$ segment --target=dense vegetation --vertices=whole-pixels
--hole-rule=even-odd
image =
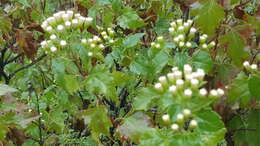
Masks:
[[[260,142],[260,73],[259,69],[260,59],[260,4],[258,0],[0,0],[0,145],[7,146],[15,145],[30,146],[43,145],[124,146],[138,145],[145,146],[258,146]]]

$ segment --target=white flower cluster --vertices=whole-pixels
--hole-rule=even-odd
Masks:
[[[88,56],[93,56],[93,52],[95,52],[99,50],[103,50],[105,47],[102,43],[102,42],[101,38],[97,36],[93,36],[92,38],[87,39],[85,38],[81,39],[81,43],[85,46],[88,46],[86,47],[90,48],[91,51],[88,52]]]
[[[155,42],[152,42],[151,45],[152,48],[157,48],[158,49],[162,48],[164,44],[164,40],[163,36],[158,36]]]
[[[205,75],[205,73],[203,69],[197,69],[197,71],[193,72],[191,66],[187,64],[184,67],[183,72],[178,69],[178,67],[174,67],[172,68],[172,72],[169,73],[165,76],[160,76],[158,80],[160,82],[156,83],[155,82],[154,88],[159,92],[170,92],[173,96],[174,97],[186,97],[190,98],[194,96],[205,97],[207,96],[212,97],[219,97],[224,95],[224,90],[220,89],[221,88],[216,89],[212,89],[208,94],[208,91],[204,88],[200,88],[200,87],[203,83],[203,79]]]
[[[62,39],[64,35],[63,33],[70,29],[75,29],[84,27],[85,29],[93,20],[93,18],[89,17],[84,17],[82,16],[78,13],[75,14],[73,11],[67,10],[69,11],[61,11],[56,13],[52,16],[48,18],[43,22],[41,26],[45,31],[49,33],[49,39],[45,40],[41,42],[41,47],[47,51],[45,52],[52,51],[50,52],[55,52],[60,48],[64,47],[67,45],[67,41],[63,39]]]
[[[88,26],[93,20],[93,18],[89,17],[84,17],[82,16],[78,13],[74,14],[74,12],[69,10],[67,11],[60,11],[56,13],[52,16],[48,18],[42,23],[41,27],[46,31],[50,33],[59,32],[61,32],[67,29],[74,28],[79,28],[83,26]]]
[[[184,130],[184,125],[185,127],[184,123],[187,121],[189,121],[189,129],[193,129],[197,127],[197,121],[193,119],[191,120],[189,120],[193,117],[192,116],[191,110],[187,109],[184,109],[182,112],[182,113],[177,114],[175,118],[177,120],[172,123],[174,124],[171,124],[171,129],[175,131]],[[169,124],[171,119],[169,114],[166,114],[162,116],[162,120],[166,123]]]
[[[192,47],[192,39],[194,38],[195,34],[197,31],[193,26],[192,28],[193,22],[192,20],[187,20],[185,23],[182,19],[178,19],[178,20],[171,22],[170,25],[169,31],[171,35],[173,38],[174,43],[180,48],[187,48],[187,49]],[[215,42],[213,42],[213,41],[208,44],[206,42],[208,36],[205,34],[204,34],[199,37],[200,44],[200,48],[207,49],[211,48],[215,46]]]
[[[255,72],[258,68],[257,64],[253,64],[249,65],[251,64],[247,61],[246,60],[243,64],[244,67],[248,70],[255,70]]]
[[[107,28],[107,31],[102,31],[101,33],[101,37],[102,35],[103,39],[107,41],[111,44],[115,43],[114,42],[113,37],[115,32],[114,31],[112,28]]]

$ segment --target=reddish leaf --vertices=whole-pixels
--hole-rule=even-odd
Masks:
[[[37,52],[37,43],[35,39],[34,40],[32,32],[26,30],[20,29],[19,28],[16,32],[16,41],[18,45],[19,49],[19,52],[22,53],[23,53],[28,57],[32,59],[33,59]]]

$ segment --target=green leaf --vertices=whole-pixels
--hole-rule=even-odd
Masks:
[[[124,8],[124,13],[119,17],[118,17],[117,21],[120,26],[125,29],[127,28],[130,29],[134,29],[142,27],[146,25],[143,21],[138,15],[135,11],[129,8],[125,9]]]
[[[16,92],[17,90],[8,86],[9,85],[1,84],[0,85],[0,96],[4,95],[9,92]]]
[[[198,10],[198,16],[196,20],[195,18],[195,21],[200,27],[203,31],[203,32],[208,34],[211,35],[215,32],[216,29],[219,25],[221,21],[224,17],[225,13],[224,14],[224,9],[219,5],[217,4],[215,0],[208,0],[202,3],[202,7]]]
[[[149,125],[150,125],[149,118],[148,116],[141,112],[137,112],[132,115],[124,120],[124,123],[120,126],[119,126],[118,130],[122,137],[123,136],[127,138],[130,138],[132,141],[137,142],[138,142],[141,137],[146,131],[150,130]]]
[[[138,43],[140,40],[144,35],[144,33],[138,33],[131,35],[127,36],[125,40],[123,42],[124,47],[127,48],[133,47],[138,44]]]
[[[259,126],[260,120],[260,110],[251,110],[249,113],[243,116],[240,116],[238,115],[232,118],[227,124],[230,129],[230,131],[234,131],[233,137],[232,137],[234,141],[236,146],[242,146],[246,145],[253,146],[258,146],[260,142],[260,138],[259,140],[260,135],[259,130],[260,132],[260,124]]]
[[[188,61],[189,57],[187,53],[176,53],[176,55],[174,57],[174,65],[178,67],[180,69],[182,69],[184,65],[188,63]]]
[[[211,57],[208,52],[202,51],[198,51],[194,53],[192,57],[192,63],[195,68],[200,68],[202,69],[207,73],[211,71],[213,66],[213,62],[211,58]]]
[[[65,75],[64,77],[65,81],[66,85],[65,83],[66,88],[68,91],[68,92],[72,94],[74,92],[75,92],[80,89],[79,83],[78,82],[76,76],[70,75]]]
[[[240,102],[242,105],[243,106],[247,105],[250,101],[251,100],[251,96],[249,91],[248,82],[248,78],[245,74],[241,72],[233,81],[232,85],[231,85],[229,90],[228,93],[228,99],[231,103]]]
[[[112,125],[112,124],[108,116],[107,115],[107,111],[105,107],[101,106],[99,107],[97,107],[90,109],[87,110],[82,113],[83,115],[84,120],[87,125],[88,123],[90,130],[91,128],[91,133],[95,140],[96,138],[97,142],[99,138],[99,134],[105,134],[103,135],[109,136],[110,134],[109,129]]]
[[[96,66],[94,69],[86,79],[85,81],[85,85],[90,93],[95,95],[96,94],[103,94],[107,97],[108,97],[117,103],[119,102],[117,97],[116,94],[116,90],[113,84],[114,82],[113,74],[109,72],[110,71],[106,68],[102,66]]]
[[[228,46],[227,51],[228,55],[234,62],[237,66],[241,66],[243,60],[247,58],[249,52],[245,51],[245,41],[239,34],[239,33],[234,30],[232,30],[226,34],[223,36],[222,36],[220,40],[221,44],[227,44]]]
[[[31,7],[30,3],[26,0],[19,0],[17,1],[23,5],[23,6],[27,7]]]
[[[147,78],[152,80],[155,74],[159,73],[167,63],[169,59],[168,55],[163,51],[158,52],[153,58],[150,58],[144,55],[144,54],[137,56],[135,60],[131,63],[130,68],[131,71],[139,75],[142,75],[146,77]]]
[[[252,96],[253,96],[258,100],[260,100],[260,77],[254,75],[250,77],[249,80],[248,84],[249,90]]]
[[[144,88],[142,89],[138,92],[138,93],[137,97],[135,99],[133,104],[133,108],[136,110],[147,110],[149,105],[152,101],[154,99],[158,97],[158,94],[151,88]]]

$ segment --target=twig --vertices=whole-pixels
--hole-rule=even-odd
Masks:
[[[18,54],[18,55],[11,59],[6,61],[5,64],[8,64],[16,60],[20,57],[24,55],[25,54]]]
[[[48,55],[44,54],[38,58],[31,63],[20,68],[16,70],[12,73],[9,75],[9,79],[10,79],[17,73],[32,66],[40,61],[45,57]]]

